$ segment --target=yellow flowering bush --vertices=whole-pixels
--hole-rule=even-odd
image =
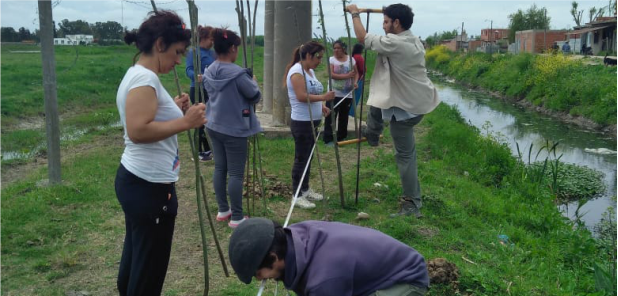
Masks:
[[[550,81],[556,78],[559,71],[573,65],[573,62],[571,61],[565,56],[561,54],[555,55],[536,55],[532,66],[532,70],[535,75],[529,75],[527,81],[527,85],[535,85],[540,84],[544,82]]]
[[[442,45],[438,45],[431,48],[426,52],[426,60],[430,63],[436,65],[442,64],[449,61],[450,60],[450,56],[448,52],[449,51],[446,47]]]

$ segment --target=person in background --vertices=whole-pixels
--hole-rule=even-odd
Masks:
[[[413,214],[418,218],[422,217],[420,210],[422,204],[420,183],[418,178],[416,149],[414,134],[414,127],[421,122],[424,115],[434,110],[440,102],[435,87],[427,75],[425,64],[425,51],[422,43],[410,30],[414,15],[410,7],[403,4],[393,4],[383,9],[383,28],[386,35],[382,36],[366,32],[361,22],[358,7],[353,4],[346,7],[348,12],[352,15],[354,30],[358,41],[364,44],[366,48],[377,52],[375,69],[371,78],[371,86],[367,104],[370,108],[367,120],[367,127],[364,133],[370,146],[375,146],[379,145],[379,137],[384,127],[384,120],[389,121],[391,134],[395,148],[395,157],[400,176],[403,193],[400,199],[401,210],[391,216],[408,215]]]
[[[350,109],[349,116],[355,116],[356,107],[358,104],[362,96],[364,82],[366,70],[365,61],[363,55],[362,55],[364,48],[363,44],[358,43],[354,45],[352,55],[356,63],[356,70],[358,74],[357,88],[355,91],[355,103]]]
[[[559,46],[558,46],[557,42],[554,42],[551,48],[551,53],[555,55],[556,54],[557,54],[559,50]]]
[[[289,225],[286,229],[272,220],[261,218],[251,218],[236,229],[231,235],[228,250],[230,262],[240,281],[249,285],[254,277],[258,280],[273,279],[283,282],[284,286],[299,295],[314,296],[421,296],[426,294],[429,284],[429,276],[424,257],[413,248],[377,230],[337,222],[307,221]]]
[[[115,192],[124,212],[126,231],[117,281],[117,287],[120,295],[160,295],[168,267],[178,205],[175,183],[178,179],[180,164],[178,150],[177,133],[202,126],[207,122],[204,115],[205,105],[200,103],[189,107],[189,96],[185,94],[172,98],[166,90],[157,75],[169,73],[175,66],[180,64],[191,37],[190,31],[186,29],[180,17],[169,11],[152,12],[136,31],[126,32],[124,39],[127,44],[136,44],[138,60],[127,71],[118,88],[116,101],[124,132],[124,141],[125,147],[115,179]]]
[[[571,48],[569,43],[568,41],[563,44],[562,49],[563,54],[570,54]]]
[[[203,84],[210,97],[206,114],[208,121],[206,126],[212,142],[215,164],[213,179],[213,185],[218,205],[217,221],[226,221],[231,218],[227,225],[233,229],[245,220],[243,213],[242,203],[243,179],[248,146],[248,137],[256,134],[262,130],[253,107],[262,98],[256,79],[249,69],[245,69],[235,64],[238,54],[238,47],[241,43],[241,39],[235,32],[225,29],[215,29],[213,34],[214,40],[214,47],[218,58],[205,71],[203,77]],[[231,209],[227,199],[229,193]]]
[[[200,65],[202,69],[197,74],[197,82],[200,87],[202,87],[202,92],[204,95],[204,103],[208,102],[208,93],[204,91],[201,83],[202,81],[202,74],[205,70],[216,58],[214,53],[211,49],[213,44],[213,39],[211,35],[213,28],[209,26],[204,27],[198,26],[200,57]],[[196,100],[195,95],[196,75],[194,69],[194,54],[193,49],[190,49],[186,57],[186,75],[191,79],[190,92],[190,100],[193,105],[197,101],[201,101],[201,99]],[[197,130],[199,137],[199,145],[198,143],[199,151],[198,156],[200,161],[207,161],[212,159],[212,153],[206,137],[204,127],[202,126]]]
[[[358,73],[355,68],[356,64],[354,58],[350,67],[350,58],[346,52],[347,46],[342,40],[336,40],[333,44],[334,56],[329,58],[332,80],[332,88],[335,92],[335,100],[332,102],[327,102],[326,106],[330,108],[335,105],[340,104],[333,111],[333,113],[328,115],[325,119],[325,125],[323,139],[325,144],[329,146],[334,146],[333,139],[333,129],[331,116],[334,116],[337,123],[336,130],[337,130],[336,141],[343,141],[347,136],[348,116],[350,108],[352,104],[352,95],[350,92],[357,87]]]
[[[299,185],[301,189],[295,205],[306,209],[314,208],[315,204],[308,200],[321,200],[325,197],[309,188],[310,164],[310,156],[312,148],[315,144],[314,133],[317,135],[317,128],[321,122],[322,115],[329,115],[329,109],[321,103],[331,101],[335,98],[335,93],[331,91],[325,93],[322,83],[318,80],[314,71],[321,62],[324,52],[324,47],[318,42],[310,41],[294,49],[291,61],[286,68],[285,86],[286,86],[291,108],[291,130],[295,145],[295,154],[292,172],[293,193],[297,192]],[[305,177],[301,182],[304,169],[309,164]],[[316,129],[312,131],[312,125],[311,120],[313,120],[313,125]]]

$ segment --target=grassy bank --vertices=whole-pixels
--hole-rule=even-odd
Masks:
[[[595,292],[594,263],[605,261],[612,251],[602,253],[588,231],[575,227],[557,212],[551,192],[521,178],[521,164],[511,157],[507,148],[491,139],[481,137],[475,129],[466,125],[455,110],[443,105],[422,122],[417,131],[420,176],[424,197],[424,218],[419,220],[409,217],[390,219],[388,214],[397,210],[397,198],[400,193],[399,179],[387,131],[383,145],[377,148],[363,147],[359,205],[353,206],[355,166],[353,145],[342,147],[344,178],[348,207],[340,208],[336,181],[327,183],[328,205],[311,211],[295,210],[292,220],[321,219],[327,213],[332,220],[362,225],[380,230],[416,248],[428,259],[442,257],[456,264],[461,275],[457,286],[434,284],[430,295],[604,295]],[[92,139],[99,144],[63,161],[63,186],[41,189],[34,184],[46,175],[43,168],[2,190],[2,295],[64,295],[72,291],[88,291],[94,295],[115,295],[115,280],[123,237],[123,216],[113,190],[113,180],[122,148],[121,131],[111,131]],[[201,292],[201,252],[192,174],[190,167],[186,137],[181,135],[182,176],[178,186],[181,203],[173,252],[164,295],[195,295]],[[268,217],[283,222],[289,203],[290,170],[293,159],[293,141],[289,139],[262,139],[263,161],[270,188],[279,188],[269,200]],[[257,285],[246,286],[233,277],[225,279],[219,266],[212,241],[209,245],[211,273],[211,295],[255,295]],[[336,180],[336,170],[333,151],[321,145],[326,180]],[[231,232],[224,224],[217,224],[216,229],[225,249]],[[213,163],[205,163],[202,168],[210,181]],[[366,221],[354,220],[360,210],[372,216]],[[312,177],[313,187],[320,188],[317,168]],[[256,201],[256,210],[261,214],[261,201]],[[378,188],[373,183],[387,185]],[[213,196],[209,183],[209,197]]]
[[[600,65],[587,65],[579,60],[574,60],[561,54],[554,55],[510,54],[499,54],[489,55],[481,53],[460,54],[449,51],[444,46],[435,46],[427,52],[427,65],[465,83],[488,90],[497,92],[503,95],[517,100],[524,99],[536,106],[541,106],[550,110],[568,113],[572,115],[585,117],[603,126],[616,124],[617,100],[616,67],[607,67]]]
[[[555,196],[546,186],[542,186],[525,177],[525,165],[511,157],[507,148],[491,138],[481,137],[476,129],[467,126],[454,109],[443,105],[424,119],[416,130],[420,177],[424,196],[423,219],[417,220],[411,217],[388,219],[388,214],[397,211],[400,183],[388,129],[382,146],[375,148],[363,146],[359,205],[353,203],[355,183],[355,145],[341,147],[347,208],[340,208],[333,150],[320,145],[329,202],[312,211],[295,210],[292,222],[327,217],[333,220],[362,225],[380,230],[416,248],[428,259],[443,257],[457,265],[461,275],[457,284],[433,284],[429,295],[601,295],[596,285],[615,291],[615,275],[602,278],[603,270],[615,270],[615,265],[597,267],[597,263],[615,263],[615,241],[594,241],[588,231],[562,217],[553,203]],[[79,140],[66,140],[63,146],[63,186],[38,188],[37,183],[46,176],[45,167],[31,164],[2,162],[3,174],[26,167],[13,184],[3,184],[1,197],[2,295],[64,295],[85,291],[93,295],[116,295],[115,282],[124,233],[123,213],[115,197],[113,181],[123,147],[122,132],[119,128],[93,129],[97,126],[116,122],[115,95],[118,83],[131,63],[135,50],[130,47],[91,48],[78,46],[79,56],[72,47],[57,47],[59,94],[63,133],[73,128],[87,131]],[[40,54],[10,53],[10,47],[2,47],[2,104],[10,106],[2,116],[2,150],[32,149],[44,139],[40,113],[43,109],[40,77]],[[174,245],[164,295],[199,295],[203,289],[201,241],[197,219],[194,183],[186,134],[180,134],[182,176],[178,184],[179,208]],[[262,139],[260,143],[270,196],[266,216],[283,222],[290,202],[290,172],[293,159],[293,140],[287,139]],[[224,278],[209,231],[210,295],[256,295],[257,285],[245,286],[234,277]],[[231,231],[224,223],[217,223],[215,228],[225,251]],[[202,163],[210,198],[214,197],[210,182],[214,163]],[[262,47],[256,49],[255,73],[262,73]],[[160,77],[171,94],[176,87],[171,74]],[[313,164],[312,187],[320,188],[317,164]],[[184,67],[178,66],[181,84],[186,91],[189,82],[184,73]],[[369,213],[370,220],[357,221],[355,217],[359,211]],[[367,64],[371,73],[373,66],[373,55],[369,55]],[[261,200],[255,202],[257,213],[262,216]],[[326,76],[323,65],[318,71],[321,78]]]

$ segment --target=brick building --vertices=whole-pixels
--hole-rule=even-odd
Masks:
[[[514,53],[521,53],[525,52],[532,53],[541,53],[550,49],[555,42],[564,41],[567,31],[563,30],[526,30],[524,31],[517,31],[515,34],[515,46],[511,47]]]

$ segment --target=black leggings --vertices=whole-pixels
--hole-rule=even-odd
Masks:
[[[292,120],[291,125],[291,130],[295,143],[295,156],[292,170],[293,194],[295,194],[298,187],[305,167],[311,160],[309,157],[314,144],[315,143],[313,133],[311,127],[311,121],[298,121]],[[301,186],[301,191],[303,192],[309,189],[310,164],[309,166]],[[317,134],[317,128],[321,121],[322,120],[315,120],[314,125],[316,128],[316,136]]]
[[[326,106],[330,108],[332,104],[336,105],[342,100],[344,101],[332,111],[325,119],[324,134],[323,139],[325,143],[333,142],[333,131],[331,115],[332,117],[334,114],[337,124],[337,142],[344,140],[347,136],[348,118],[349,111],[351,107],[352,99],[350,98],[345,98],[337,97],[332,101],[326,102]]]
[[[211,149],[206,138],[204,125],[200,127],[195,129],[198,134],[199,138],[199,146],[198,151],[201,152],[206,152],[211,150]],[[192,104],[195,104],[195,87],[190,87],[190,99]],[[209,99],[208,93],[202,88],[201,87],[201,91],[204,95],[204,102],[202,103],[207,103]],[[201,98],[200,100],[199,98],[198,102],[202,102]]]
[[[178,203],[174,184],[151,183],[136,176],[130,172],[121,164],[117,171],[115,182],[115,188],[117,197],[125,214],[125,220],[126,232],[117,281],[117,286],[120,295],[160,295],[165,278],[169,261]]]

